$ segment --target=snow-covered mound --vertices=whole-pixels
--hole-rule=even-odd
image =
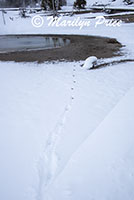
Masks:
[[[90,69],[94,67],[94,66],[97,62],[97,57],[93,56],[88,57],[85,61],[85,64],[84,62],[83,68],[88,69]]]

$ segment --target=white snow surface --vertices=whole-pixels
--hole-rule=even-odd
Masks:
[[[134,126],[132,115],[134,116],[134,107],[132,107],[134,100],[134,88],[132,88],[125,96],[116,106],[99,126],[92,134],[80,147],[74,154],[68,163],[65,169],[57,179],[53,185],[50,189],[49,192],[55,200],[62,199],[75,199],[79,200],[83,199],[87,200],[92,199],[96,200],[100,199],[106,200],[108,199],[113,200],[126,199],[133,200],[134,194],[134,180],[134,162],[133,158],[134,150],[133,146],[134,146],[133,134]]]
[[[126,199],[132,200],[134,198],[133,189],[133,171],[134,167],[133,150],[134,143],[133,136],[134,128],[133,124],[134,116],[133,104],[134,96],[134,62],[130,62],[119,64],[96,70],[86,70],[80,66],[84,63],[78,62],[42,63],[44,64],[29,63],[0,62],[0,144],[0,199],[5,200],[60,200],[58,199],[70,200],[74,199],[81,200],[115,199],[119,200]],[[31,24],[31,18],[24,19],[18,18],[11,12],[5,15],[6,21],[6,25],[3,24],[2,18],[0,18],[0,34],[33,34],[44,33],[96,35],[116,38],[121,42],[127,46],[122,49],[126,53],[125,58],[134,58],[133,40],[134,30],[134,24],[124,24],[118,28],[101,25],[96,28],[94,27],[95,19],[92,19],[92,23],[91,27],[85,27],[81,30],[76,27],[67,27],[61,28],[49,27],[45,25],[41,28],[34,28]],[[106,59],[104,61],[120,60],[120,56],[116,58]],[[81,19],[86,20],[88,14],[81,15]],[[71,18],[66,16],[64,19],[74,19],[75,16]],[[13,21],[9,19],[9,15],[14,17]]]
[[[68,192],[64,192],[62,183],[57,186],[56,179],[64,169],[70,158],[75,151],[84,141],[96,128],[111,110],[134,84],[133,74],[134,72],[133,63],[127,65],[123,64],[106,68],[96,71],[88,71],[81,68],[79,63],[74,63],[44,64],[40,65],[34,64],[26,64],[6,63],[0,62],[0,78],[1,82],[0,87],[1,92],[0,109],[1,116],[0,120],[1,134],[1,138],[0,142],[1,150],[0,156],[1,162],[1,168],[0,172],[1,176],[0,183],[1,187],[0,198],[5,200],[17,198],[21,200],[26,199],[38,199],[40,195],[42,199],[46,199],[46,194],[48,199],[52,196],[52,199],[58,199],[60,194],[64,193],[64,199],[68,198]],[[71,181],[75,181],[77,187],[77,179],[78,174],[87,170],[84,168],[77,170],[77,176],[68,171]],[[77,65],[75,77],[76,81],[75,89],[72,95],[71,88],[74,87],[72,81],[73,66]],[[80,188],[81,195],[89,195],[85,192],[87,183]],[[99,186],[96,193],[100,192],[103,198],[106,194]],[[74,195],[78,195],[78,190],[73,186],[73,182],[71,182],[71,190],[75,190]],[[81,177],[83,181],[90,180],[90,174]],[[67,181],[68,174],[62,177],[62,181]],[[123,141],[121,128],[119,134],[120,140]],[[83,157],[87,159],[87,153],[83,151]],[[71,163],[76,167],[82,163],[81,159],[79,164]],[[75,102],[71,103],[71,98],[73,94]],[[92,178],[96,175],[96,171],[92,171]],[[130,113],[130,119],[133,120],[133,113]],[[127,150],[126,145],[124,150],[121,148],[122,153]],[[107,138],[103,137],[105,143],[107,143]],[[96,147],[96,151],[100,152],[100,148]],[[97,183],[94,179],[94,188]],[[119,185],[116,181],[112,184]],[[101,172],[101,165],[98,170]],[[113,148],[116,148],[116,142]],[[128,139],[126,135],[125,141]],[[94,151],[90,150],[94,155]],[[120,192],[124,189],[120,188]],[[131,142],[134,140],[131,138]],[[54,187],[54,189],[48,191]]]

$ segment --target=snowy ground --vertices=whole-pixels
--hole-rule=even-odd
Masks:
[[[79,200],[84,199],[91,199],[98,200],[96,199],[106,200],[108,199],[113,200],[126,199],[133,200],[134,194],[133,188],[134,186],[134,167],[133,169],[134,163],[133,156],[134,152],[133,143],[133,133],[134,127],[133,123],[134,115],[134,107],[132,107],[134,99],[134,88],[132,88],[107,117],[93,133],[80,147],[74,154],[68,163],[65,169],[59,176],[56,180],[54,184],[49,189],[49,194],[51,194],[52,199],[58,200],[59,199],[75,199]]]
[[[23,200],[56,200],[61,199],[76,200],[120,199],[127,199],[132,200],[134,196],[132,189],[134,185],[133,180],[133,135],[132,135],[134,128],[133,124],[134,114],[133,106],[134,92],[134,72],[134,63],[126,63],[111,66],[97,70],[87,71],[80,67],[83,62],[61,63],[44,63],[39,65],[35,63],[26,63],[0,62],[0,125],[1,131],[0,150],[0,199],[5,200],[12,200],[16,199]],[[19,18],[12,21],[7,14],[6,19],[7,26],[3,25],[2,19],[0,19],[1,27],[0,34],[42,33],[49,33],[97,35],[114,37],[127,46],[122,50],[127,52],[127,58],[134,58],[133,44],[134,24],[123,24],[120,28],[107,27],[102,25],[97,28],[94,27],[95,19],[92,20],[92,26],[89,28],[84,27],[81,31],[76,27],[72,27],[58,28],[45,26],[39,29],[32,27],[30,18],[25,20]],[[80,17],[85,21],[87,14]]]

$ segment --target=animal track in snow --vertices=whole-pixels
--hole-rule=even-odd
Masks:
[[[56,153],[56,149],[60,142],[62,131],[63,131],[67,116],[71,109],[75,98],[74,92],[76,83],[76,67],[74,64],[72,71],[72,82],[70,88],[71,93],[70,94],[70,100],[68,104],[66,105],[64,110],[57,122],[55,127],[54,128],[50,133],[47,141],[44,148],[42,155],[39,160],[37,169],[38,173],[38,185],[36,191],[36,193],[38,197],[38,198],[35,199],[42,200],[44,199],[42,198],[46,195],[47,189],[51,184],[57,175],[59,158],[57,154]]]

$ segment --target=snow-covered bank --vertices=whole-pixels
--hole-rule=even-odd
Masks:
[[[105,200],[107,199],[112,200],[126,199],[133,200],[134,196],[134,190],[133,192],[134,182],[133,180],[134,176],[134,160],[133,156],[134,152],[134,141],[133,137],[134,129],[134,107],[132,106],[134,101],[134,88],[132,88],[122,100],[116,106],[105,119],[101,124],[83,144],[72,157],[61,175],[57,179],[53,185],[50,189],[49,193],[51,194],[53,200],[64,199],[64,200],[68,199],[75,199],[79,200],[83,199],[87,200],[91,199],[98,200],[98,199]]]

